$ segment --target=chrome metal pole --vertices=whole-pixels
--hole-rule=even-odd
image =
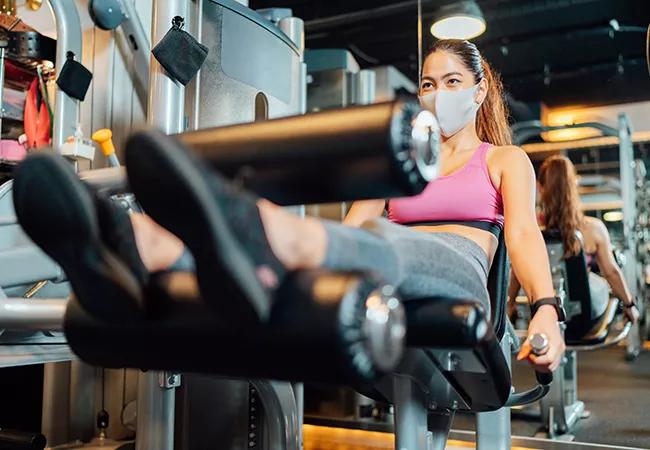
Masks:
[[[637,270],[637,248],[636,225],[637,217],[634,171],[634,148],[632,138],[632,127],[628,115],[622,112],[618,117],[619,135],[619,152],[621,191],[623,203],[623,233],[624,253],[627,262],[623,268],[624,276],[632,296],[636,297],[638,289]],[[628,335],[627,346],[627,355],[634,357],[640,353],[643,339],[638,324],[633,326]]]
[[[73,52],[79,60],[82,54],[82,36],[80,20],[76,7],[76,2],[70,1],[50,0],[49,4],[55,18],[57,35],[56,57],[55,66],[57,70],[57,77],[66,60],[68,51]],[[67,136],[74,134],[79,117],[78,101],[69,96],[58,88],[56,95],[56,102],[54,115],[52,146],[57,149],[63,144]]]
[[[136,450],[173,450],[174,442],[175,388],[178,384],[178,375],[151,371],[139,374],[138,387]],[[149,68],[149,92],[147,114],[147,123],[167,134],[183,132],[184,102],[184,89],[181,84],[169,77],[157,60],[151,55]],[[188,2],[184,0],[154,0],[152,11],[152,46],[156,45],[171,27],[172,19],[176,16],[186,17],[188,13]]]
[[[149,84],[150,88],[148,100],[147,119],[148,124],[155,127],[168,134],[183,132],[184,100],[184,87],[169,76],[152,54],[150,60]],[[160,41],[171,27],[172,19],[176,16],[186,17],[187,13],[187,2],[180,0],[154,0],[152,16],[152,41],[153,47]]]
[[[59,331],[63,329],[63,321],[67,300],[65,299],[29,299],[9,298],[0,301],[0,329],[29,330],[40,330]]]

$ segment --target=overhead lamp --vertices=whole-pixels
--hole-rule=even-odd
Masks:
[[[615,211],[609,211],[605,213],[604,212],[603,218],[605,221],[610,222],[619,222],[623,220],[623,212],[619,210]]]
[[[485,19],[479,6],[474,0],[467,0],[463,1],[458,1],[440,6],[437,10],[434,17],[434,22],[431,28],[432,35],[439,39],[471,39],[480,35],[486,30],[486,24]]]

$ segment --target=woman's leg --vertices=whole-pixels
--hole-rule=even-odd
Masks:
[[[258,206],[269,243],[275,255],[288,270],[316,268],[321,266],[325,257],[326,247],[326,233],[324,228],[318,220],[308,217],[303,219],[270,202],[262,199],[258,201]],[[185,247],[181,240],[144,214],[131,214],[130,217],[139,255],[147,269],[151,272],[169,269],[183,254]]]
[[[326,255],[327,245],[327,235],[324,227],[320,221],[312,217],[300,217],[272,203],[262,199],[257,203],[266,237],[274,254],[288,270],[307,269],[317,268],[322,265]]]
[[[473,241],[451,233],[425,233],[392,223],[385,219],[380,218],[365,223],[362,229],[351,228],[335,223],[323,222],[327,233],[328,244],[323,267],[335,270],[361,270],[374,272],[398,288],[402,297],[406,300],[430,297],[439,297],[478,300],[489,310],[489,297],[487,292],[488,258],[484,251]]]
[[[404,296],[411,298],[441,295],[452,297],[476,299],[489,303],[486,289],[488,270],[488,257],[478,245],[465,238],[447,233],[434,234],[417,231],[380,219],[369,221],[361,228],[350,227],[337,223],[308,217],[303,219],[266,201],[259,201],[258,205],[268,241],[275,255],[291,270],[316,268],[321,267],[336,270],[356,270],[373,272],[400,288]]]
[[[257,205],[261,217],[266,238],[274,254],[288,270],[309,269],[321,267],[334,270],[351,270],[372,272],[399,288],[407,298],[420,298],[430,296],[440,296],[475,299],[483,302],[488,306],[486,286],[487,274],[487,257],[477,245],[466,239],[446,234],[433,235],[408,229],[381,219],[368,222],[364,228],[355,228],[332,222],[310,217],[302,218],[265,200],[258,200]],[[136,235],[145,234],[149,236],[137,239],[140,252],[147,264],[160,270],[167,268],[179,255],[182,250],[182,243],[173,235],[145,216],[133,216]]]
[[[155,272],[169,269],[183,254],[185,247],[183,243],[174,235],[156,223],[150,218],[143,214],[131,214],[130,219],[137,248],[140,258],[149,272]]]
[[[290,269],[307,269],[321,267],[334,270],[351,270],[372,272],[399,288],[405,299],[438,296],[480,300],[489,311],[489,299],[487,291],[488,258],[484,251],[471,240],[448,233],[425,233],[394,224],[382,218],[367,222],[362,228],[349,227],[338,223],[311,218],[303,219],[266,202],[258,202],[267,238],[276,256]]]

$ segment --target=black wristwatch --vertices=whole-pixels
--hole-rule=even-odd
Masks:
[[[627,309],[632,308],[637,306],[635,301],[634,300],[629,304],[624,304],[623,307]]]
[[[534,317],[539,308],[544,305],[550,305],[554,307],[556,311],[558,318],[558,322],[564,322],[566,319],[566,314],[564,308],[563,308],[561,299],[558,297],[550,297],[546,298],[542,298],[537,300],[531,304],[531,318]]]

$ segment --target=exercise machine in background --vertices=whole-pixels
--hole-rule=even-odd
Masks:
[[[631,360],[636,358],[642,349],[643,343],[648,336],[648,320],[650,316],[650,310],[644,265],[644,255],[648,252],[639,252],[639,244],[648,233],[642,219],[645,212],[637,207],[639,196],[643,191],[637,186],[645,184],[645,180],[641,180],[640,169],[636,175],[634,169],[640,165],[635,163],[633,133],[629,119],[626,114],[620,114],[617,128],[602,123],[592,122],[558,126],[545,126],[537,121],[517,123],[513,127],[514,142],[523,147],[534,161],[536,155],[547,155],[553,152],[569,151],[583,149],[592,149],[596,150],[615,147],[618,151],[617,165],[618,171],[613,178],[591,175],[582,177],[581,198],[585,212],[612,212],[620,215],[620,230],[613,232],[613,242],[627,262],[622,268],[627,283],[633,295],[637,300],[642,317],[640,324],[632,328],[628,337],[626,357]],[[588,128],[601,131],[602,137],[567,142],[547,143],[525,143],[531,138],[539,135],[544,132],[577,128]],[[607,224],[608,215],[602,214]],[[603,181],[593,183],[596,178]],[[585,186],[591,180],[591,186]],[[598,171],[598,163],[594,166]]]
[[[557,230],[546,230],[544,234],[556,293],[563,298],[568,319],[564,326],[567,348],[565,360],[557,372],[549,395],[539,401],[539,409],[532,412],[530,407],[516,413],[536,416],[541,420],[540,435],[560,440],[573,440],[573,434],[580,421],[591,414],[578,398],[577,361],[578,352],[598,350],[613,346],[628,338],[628,354],[637,355],[646,334],[642,331],[645,325],[645,318],[633,334],[631,323],[619,319],[619,299],[611,298],[606,311],[597,318],[593,318],[587,266],[583,252],[574,257],[565,260],[561,237]],[[526,122],[515,124],[513,130],[515,142],[520,145],[536,160],[536,155],[578,148],[589,148],[589,144],[602,145],[605,138],[607,144],[618,146],[618,176],[594,174],[583,174],[580,179],[580,192],[583,209],[587,211],[600,210],[622,210],[623,222],[617,253],[619,262],[629,285],[639,302],[641,312],[647,311],[647,292],[645,279],[636,268],[639,264],[638,242],[642,236],[637,218],[641,210],[637,209],[637,179],[634,175],[632,135],[628,118],[621,114],[618,129],[599,123],[581,123],[565,126],[544,126],[538,122]],[[603,137],[592,140],[551,143],[540,143],[526,144],[529,139],[545,132],[576,128],[589,128],[601,131]],[[527,307],[519,308],[519,317],[526,316]],[[526,321],[522,320],[521,328],[525,329]],[[527,304],[529,300],[522,298],[522,304]]]

